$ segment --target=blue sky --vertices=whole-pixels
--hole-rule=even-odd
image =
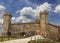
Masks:
[[[48,18],[49,22],[55,25],[60,25],[60,0],[0,0],[0,30],[1,30],[3,22],[3,16],[5,12],[11,12],[12,16],[12,23],[22,23],[29,22],[33,22],[38,19],[39,19],[39,14],[38,16],[39,11],[41,11],[48,10],[49,12],[49,17]]]

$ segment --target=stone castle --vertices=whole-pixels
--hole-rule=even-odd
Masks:
[[[60,32],[60,26],[56,26],[52,24],[51,25],[48,21],[48,12],[46,11],[41,11],[40,14],[40,20],[36,20],[35,22],[23,23],[13,23],[15,24],[11,23],[11,21],[12,15],[9,13],[5,13],[4,15],[4,19],[2,31],[2,35],[5,37],[9,36],[12,37],[16,37],[25,36],[23,35],[28,36],[35,35],[39,34],[45,37],[47,37],[55,39],[59,39],[60,37],[59,38]]]

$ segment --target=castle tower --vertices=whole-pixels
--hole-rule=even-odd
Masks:
[[[40,32],[41,30],[40,34],[44,36],[48,35],[47,34],[47,30],[48,24],[48,12],[46,11],[41,11],[40,14],[40,30],[41,28]]]
[[[2,33],[3,36],[8,36],[8,34],[11,24],[11,17],[12,17],[10,13],[5,13],[4,16],[3,26]]]

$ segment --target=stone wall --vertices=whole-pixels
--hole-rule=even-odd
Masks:
[[[10,13],[6,13],[4,16],[3,28],[2,31],[3,29],[2,33],[5,33],[2,35],[11,36],[9,35],[13,36],[17,37],[15,36],[19,37],[17,36],[21,37],[19,36],[23,34],[22,33],[27,36],[29,36],[39,34],[45,37],[54,38],[52,39],[57,39],[59,37],[60,33],[60,31],[57,30],[60,30],[60,26],[58,29],[58,26],[53,25],[49,23],[48,22],[48,12],[44,11],[45,12],[40,12],[40,19],[36,21],[31,23],[32,22],[26,23],[17,23],[13,24],[11,23],[11,19],[12,15],[11,17]],[[9,34],[8,35],[8,33],[9,33]]]
[[[30,36],[31,34],[35,35],[36,34],[40,34],[40,30],[41,32],[40,28],[41,28],[39,23],[19,23],[21,24],[17,23],[19,24],[11,24],[11,31],[12,35],[15,34],[16,34],[20,35],[18,34],[23,32],[27,33],[25,34]],[[52,39],[57,39],[59,35],[58,28],[58,26],[53,25],[49,23],[47,26],[46,32],[47,30],[47,35],[44,37],[48,37]],[[33,32],[33,33],[32,34],[32,32]],[[15,36],[16,36],[17,35],[15,35]]]
[[[38,33],[37,30],[41,29],[40,28],[39,26],[41,25],[37,23],[21,23],[19,24],[11,24],[11,29],[10,30],[13,36],[13,34],[18,34],[24,32],[26,33],[26,35],[30,34],[28,35],[34,35]]]
[[[48,36],[47,37],[54,39],[56,39],[57,40],[59,35],[58,28],[59,27],[51,24],[48,24]]]

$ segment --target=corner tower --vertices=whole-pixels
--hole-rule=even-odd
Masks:
[[[40,29],[41,33],[40,34],[44,36],[48,35],[47,34],[47,30],[48,24],[48,12],[46,11],[41,11],[40,14],[40,25],[41,29],[40,27],[41,31]]]
[[[12,17],[10,13],[5,13],[4,16],[3,26],[2,33],[3,36],[7,36],[11,25],[11,17]]]

